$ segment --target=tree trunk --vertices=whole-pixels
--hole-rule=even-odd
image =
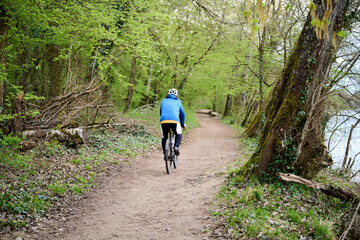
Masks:
[[[317,18],[321,19],[331,11],[329,27],[322,38],[317,38],[317,32],[310,22],[314,19],[309,14],[301,34],[288,61],[275,85],[265,109],[266,120],[258,145],[257,151],[253,154],[244,167],[245,172],[254,174],[259,177],[265,172],[272,174],[281,171],[285,171],[292,166],[297,174],[310,179],[323,167],[331,162],[325,147],[321,121],[323,117],[325,93],[326,91],[324,82],[327,79],[335,51],[331,40],[334,35],[342,29],[348,0],[332,0],[332,10],[326,8],[330,5],[327,0],[323,6],[322,0],[315,0]],[[297,151],[298,144],[302,135],[305,136],[301,149]],[[316,112],[309,117],[310,111],[316,104]],[[303,129],[305,121],[309,123],[307,129]]]
[[[217,111],[216,107],[217,97],[217,90],[215,89],[214,97],[213,102],[212,111],[215,112]]]
[[[23,132],[24,128],[24,124],[22,116],[22,112],[24,107],[23,96],[24,98],[24,93],[25,92],[21,91],[15,100],[13,106],[13,111],[14,117],[12,121],[12,131],[14,134],[15,135],[21,134]]]
[[[348,166],[350,165],[346,163],[348,162],[348,155],[350,148],[350,144],[352,137],[353,131],[359,123],[360,121],[360,119],[358,119],[356,123],[353,125],[351,127],[349,134],[347,143],[346,148],[345,155],[343,160],[342,169],[345,169],[347,164]],[[351,162],[351,158],[350,157],[349,163]]]
[[[262,114],[262,123],[265,119],[264,104],[264,94],[263,90],[264,80],[264,55],[265,51],[264,46],[265,48],[266,31],[266,27],[263,28],[260,45],[258,49],[259,53],[259,86],[260,104],[260,111]]]
[[[133,55],[132,64],[130,80],[129,85],[127,98],[125,106],[124,113],[126,113],[129,109],[131,102],[134,90],[134,86],[136,82],[135,76],[136,74],[136,68],[137,56],[135,55]]]
[[[47,68],[47,72],[48,92],[49,90],[48,96],[51,98],[57,97],[57,96],[61,95],[62,91],[62,75],[61,77],[62,72],[63,64],[60,60],[56,60],[57,56],[58,58],[60,54],[60,48],[58,45],[54,44],[47,44],[46,47],[45,59],[46,59],[48,70]]]
[[[223,116],[227,116],[230,115],[231,106],[232,102],[232,97],[229,93],[227,96],[225,107],[225,109],[223,115]]]
[[[7,22],[8,20],[6,10],[4,6],[0,4],[0,36],[2,36],[0,39],[0,72],[0,114],[3,113],[5,98],[4,92],[5,85],[4,87],[5,82],[6,72],[6,65],[5,67],[6,60],[6,56],[5,58],[6,53],[4,51],[6,43],[6,34],[8,29]]]
[[[145,101],[145,104],[150,104],[150,99],[151,101],[150,96],[151,86],[153,74],[154,62],[151,62],[149,66],[149,72],[147,82],[147,86],[146,84],[147,89],[147,93]]]
[[[247,107],[247,112],[246,110],[245,116],[241,124],[241,126],[245,127],[250,118],[255,110],[258,106],[259,105],[259,101],[256,100],[254,96],[249,103]]]

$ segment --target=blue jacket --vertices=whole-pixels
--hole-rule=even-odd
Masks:
[[[185,121],[185,112],[184,112],[181,100],[176,97],[173,95],[168,95],[166,98],[161,101],[160,112],[160,123],[180,123],[182,127],[184,127]]]

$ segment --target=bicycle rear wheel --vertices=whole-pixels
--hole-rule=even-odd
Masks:
[[[166,144],[168,147],[165,151],[165,159],[166,171],[169,175],[171,173],[172,169],[173,160],[172,157],[173,159],[171,152],[172,152],[171,149],[171,141],[168,140]]]
[[[173,158],[174,156],[173,164],[174,168],[177,168],[178,166],[178,156],[174,154]]]

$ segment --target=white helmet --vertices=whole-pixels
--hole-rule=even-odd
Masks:
[[[168,91],[168,95],[173,95],[177,97],[178,95],[178,90],[177,90],[174,88],[173,88]]]

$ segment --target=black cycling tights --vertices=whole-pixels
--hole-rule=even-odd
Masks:
[[[165,144],[168,137],[168,133],[170,130],[171,129],[176,136],[175,137],[175,146],[178,147],[179,147],[181,142],[182,136],[182,134],[178,134],[176,130],[177,128],[177,124],[175,123],[164,123],[166,124],[161,124],[161,126],[163,134],[162,142],[162,146],[163,152],[165,149]]]

